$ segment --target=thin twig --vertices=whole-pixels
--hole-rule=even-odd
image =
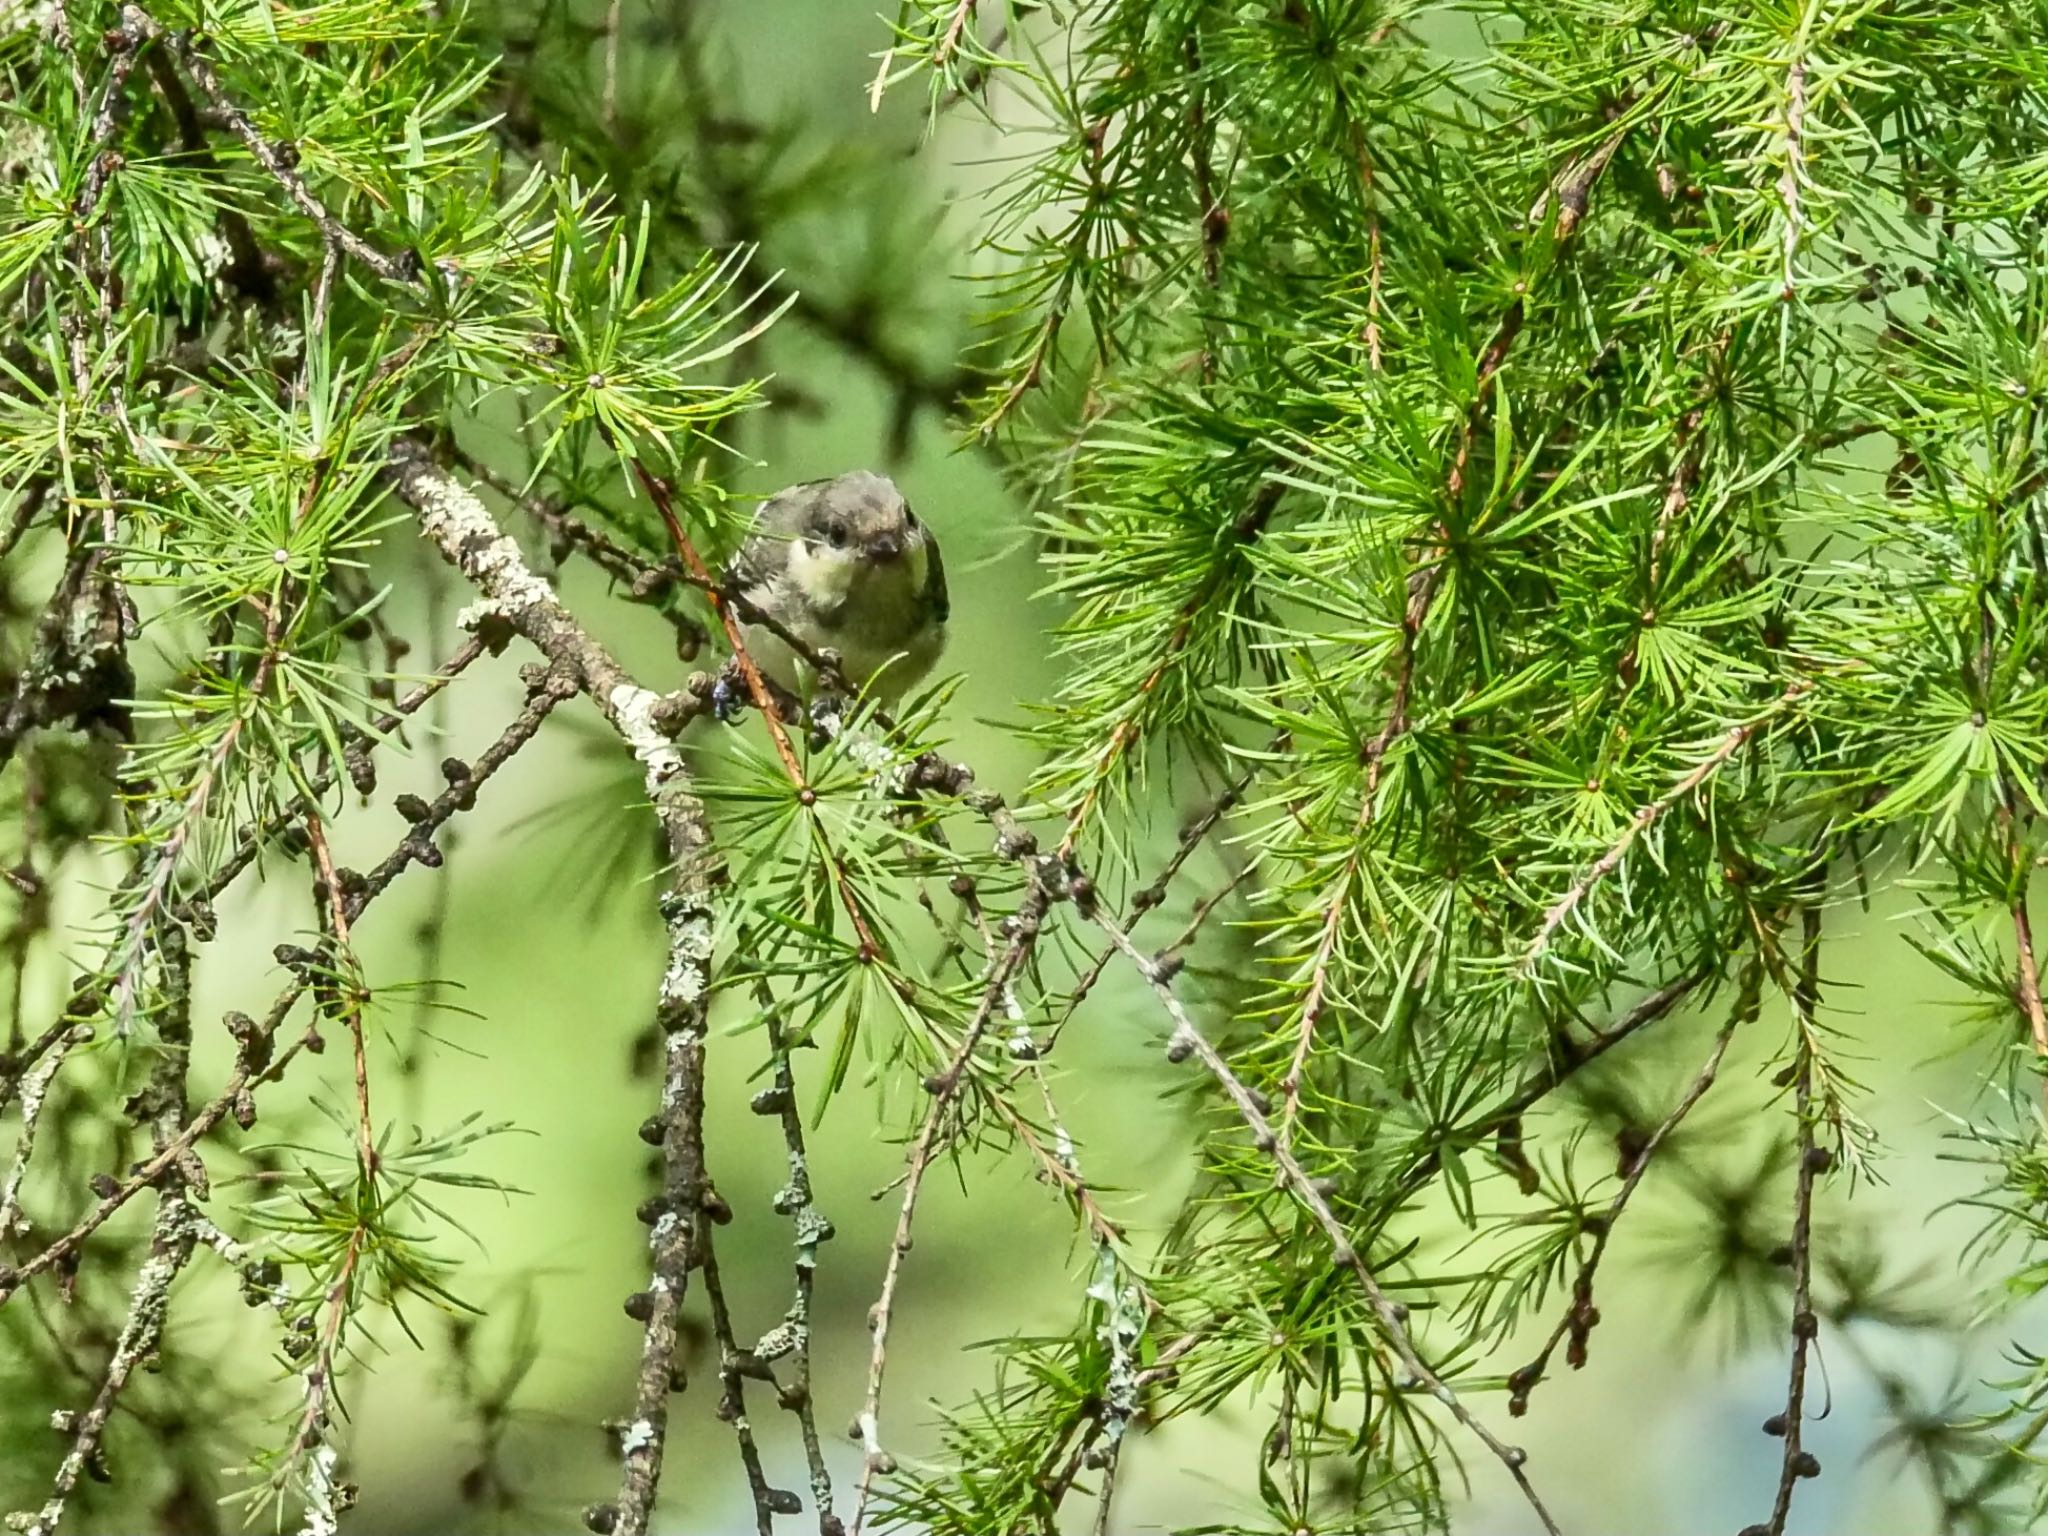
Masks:
[[[2010,912],[2017,942],[2019,973],[2019,997],[2023,1012],[2028,1022],[2035,1052],[2038,1058],[2048,1059],[2048,1009],[2044,1009],[2041,984],[2025,887],[2023,882],[2011,903]],[[4,1232],[4,1224],[0,1224],[0,1232]]]
[[[1127,930],[1134,930],[1149,912],[1164,904],[1171,885],[1192,854],[1241,800],[1257,770],[1248,769],[1227,785],[1182,830],[1172,855],[1154,878],[1130,897]],[[1060,1018],[1048,1033],[1049,1041],[1055,1041],[1093,989],[1116,952],[1112,945],[1099,952],[1068,994]],[[1186,945],[1218,902],[1245,879],[1255,864],[1249,865],[1223,889],[1198,906],[1192,923],[1164,950],[1169,953]]]
[[[1038,327],[1024,367],[991,411],[979,424],[977,429],[984,440],[992,437],[996,430],[1029,391],[1039,384],[1044,374],[1065,315],[1064,308],[1055,306],[1047,314]]]
[[[1383,307],[1383,255],[1375,170],[1363,125],[1353,119],[1349,129],[1354,164],[1357,170],[1367,226],[1368,278],[1368,300],[1366,321],[1363,331],[1370,370],[1378,374],[1383,366],[1383,336],[1381,319]]]
[[[338,1489],[334,1474],[340,1455],[330,1440],[331,1420],[340,1403],[337,1383],[338,1365],[352,1309],[351,1304],[368,1242],[373,1234],[360,1218],[351,1230],[336,1275],[321,1300],[323,1313],[308,1367],[302,1372],[303,1402],[281,1464],[287,1466],[307,1465],[311,1504],[305,1532],[313,1536],[334,1530]],[[372,1183],[375,1175],[366,1172],[359,1176],[365,1184]]]
[[[1675,425],[1673,463],[1650,540],[1646,583],[1646,604],[1639,621],[1646,628],[1656,623],[1665,579],[1667,547],[1681,517],[1689,507],[1704,455],[1706,436],[1699,430],[1719,380],[1713,373]],[[1633,636],[1615,668],[1625,690],[1633,687],[1638,679],[1641,629]],[[1726,358],[1736,333],[1732,327],[1724,330],[1714,345],[1710,368],[1717,371]]]
[[[978,7],[978,0],[956,0],[953,12],[933,57],[931,67],[935,73],[942,70],[957,47],[964,29]]]
[[[932,1099],[908,1156],[903,1194],[880,1293],[869,1314],[872,1341],[866,1391],[857,1423],[863,1444],[863,1468],[857,1485],[851,1529],[856,1536],[863,1530],[875,1477],[893,1469],[894,1462],[883,1449],[878,1428],[889,1330],[904,1257],[910,1249],[918,1197],[937,1148],[940,1127],[967,1073],[967,1068],[1015,974],[1033,949],[1052,896],[1044,882],[1034,879],[1023,905],[1012,919],[1011,942],[991,972],[970,1022],[946,1067],[926,1080]]]
[[[205,98],[254,159],[285,192],[294,205],[320,229],[323,239],[386,280],[409,284],[416,281],[415,262],[387,256],[349,229],[315,196],[297,169],[297,152],[292,146],[273,144],[262,137],[246,113],[227,92],[213,66],[186,32],[169,32],[137,5],[123,7],[123,20],[146,38],[164,41]]]
[[[977,430],[983,441],[988,441],[1024,396],[1044,379],[1070,302],[1070,289],[1064,282],[1056,291],[1029,350],[1026,366],[988,415],[978,425]],[[1089,184],[1085,200],[1091,202],[1105,191],[1102,180],[1103,159],[1110,126],[1110,116],[1106,114],[1090,120],[1082,129],[1085,152],[1083,159]],[[1075,217],[1068,245],[1079,255],[1085,256],[1090,221],[1084,217]]]
[[[707,1229],[699,1231],[700,1266],[711,1317],[713,1338],[719,1353],[718,1372],[722,1391],[716,1415],[733,1427],[753,1506],[757,1536],[772,1536],[774,1517],[784,1499],[783,1492],[770,1486],[745,1401],[745,1377],[761,1368],[739,1345],[719,1274],[712,1236]]]
[[[348,917],[356,916],[414,862],[436,867],[443,861],[435,840],[437,833],[460,812],[474,807],[477,791],[509,763],[535,736],[556,706],[579,691],[571,670],[559,664],[546,668],[532,667],[526,700],[500,734],[469,763],[450,757],[440,765],[449,786],[428,803],[413,795],[399,795],[394,806],[412,827],[384,859],[360,877],[344,871],[341,880],[341,903]]]
[[[21,1080],[21,1119],[14,1158],[4,1181],[0,1183],[0,1245],[30,1231],[20,1201],[22,1187],[34,1152],[39,1122],[53,1081],[72,1048],[89,1042],[93,1033],[88,1025],[69,1026],[61,1037],[62,1044],[25,1072]]]
[[[832,1536],[837,1527],[830,1473],[823,1456],[811,1386],[811,1312],[819,1247],[834,1236],[833,1225],[816,1205],[789,1044],[780,1009],[771,993],[765,996],[763,1012],[775,1074],[772,1087],[752,1100],[754,1112],[775,1114],[784,1140],[789,1179],[775,1197],[775,1208],[790,1216],[794,1233],[794,1285],[792,1303],[781,1325],[754,1347],[754,1355],[767,1363],[788,1354],[794,1362],[790,1386],[778,1392],[778,1403],[796,1417],[805,1452],[813,1502],[821,1536]]]
[[[604,25],[604,71],[602,100],[603,122],[607,132],[615,135],[617,131],[618,107],[618,71],[623,0],[610,0]]]
[[[1587,1357],[1588,1338],[1599,1317],[1593,1301],[1596,1274],[1615,1229],[1659,1148],[1712,1087],[1737,1026],[1754,1016],[1760,967],[1751,965],[1752,980],[1718,1033],[1708,1058],[1678,1102],[1639,1147],[1632,1150],[1625,1178],[1604,1212],[1582,1223],[1582,1229],[1593,1233],[1593,1241],[1573,1283],[1570,1304],[1533,1360],[1508,1376],[1510,1414],[1519,1417],[1526,1411],[1528,1397],[1543,1377],[1555,1348],[1570,1335],[1567,1362],[1574,1369],[1582,1368]]]
[[[1556,932],[1592,890],[1619,866],[1638,836],[1688,796],[1705,784],[1739,753],[1768,724],[1814,688],[1811,679],[1800,679],[1791,684],[1765,709],[1750,720],[1725,732],[1717,746],[1664,794],[1638,808],[1620,837],[1607,848],[1545,913],[1519,964],[1524,974],[1542,953]]]
[[[1813,1037],[1818,1000],[1821,917],[1817,905],[1802,909],[1802,962],[1793,995],[1797,1041],[1793,1082],[1798,1154],[1791,1252],[1792,1283],[1791,1356],[1786,1404],[1782,1418],[1765,1428],[1783,1436],[1783,1460],[1767,1536],[1783,1536],[1796,1482],[1819,1474],[1819,1461],[1802,1447],[1805,1382],[1808,1353],[1818,1331],[1818,1320],[1811,1303],[1813,1193],[1816,1177],[1830,1164],[1827,1152],[1815,1146],[1812,1100]]]
[[[1789,303],[1796,293],[1796,260],[1803,234],[1802,195],[1805,120],[1807,109],[1807,83],[1806,62],[1803,54],[1795,54],[1787,75],[1784,127],[1785,166],[1778,183],[1785,210],[1785,225],[1782,238],[1782,268],[1781,299]],[[1805,27],[1803,20],[1797,45],[1803,47]]]
[[[1182,605],[1160,656],[1140,685],[1089,769],[1088,787],[1068,815],[1059,849],[1059,856],[1066,859],[1076,848],[1110,773],[1143,733],[1140,719],[1143,709],[1170,669],[1178,661],[1192,637],[1197,617],[1210,609],[1222,591],[1238,551],[1261,538],[1286,490],[1278,480],[1264,479],[1239,518],[1230,526],[1227,550],[1211,563],[1206,579]]]
[[[316,811],[308,810],[304,825],[320,881],[316,895],[331,928],[331,962],[336,975],[337,1005],[351,1038],[360,1179],[374,1183],[380,1167],[371,1110],[363,1009],[367,998],[357,979],[357,968],[350,939],[349,902],[339,882],[322,821]]]
[[[1230,215],[1215,191],[1213,165],[1214,131],[1208,116],[1199,34],[1191,29],[1183,45],[1189,81],[1188,134],[1204,282],[1213,294],[1220,288],[1223,249],[1230,229]],[[1205,383],[1214,381],[1217,364],[1216,328],[1219,318],[1212,313],[1204,316],[1205,341],[1199,366]]]
[[[117,1037],[127,1033],[132,1023],[149,937],[157,912],[166,905],[184,849],[200,821],[241,735],[260,706],[278,657],[278,601],[274,603],[257,669],[245,693],[246,706],[229,722],[174,812],[174,826],[152,853],[150,876],[137,903],[124,922],[123,936],[113,963],[112,1026]]]

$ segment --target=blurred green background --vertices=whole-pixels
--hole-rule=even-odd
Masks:
[[[645,1282],[644,1230],[634,1221],[649,1152],[634,1135],[655,1090],[635,1060],[663,959],[644,848],[614,867],[609,844],[641,793],[629,766],[572,703],[462,819],[444,871],[411,875],[358,935],[380,1002],[379,1114],[441,1128],[473,1113],[520,1128],[477,1157],[523,1195],[453,1202],[475,1236],[456,1289],[487,1309],[458,1351],[447,1319],[413,1313],[423,1349],[386,1325],[347,1388],[357,1533],[565,1530],[616,1482],[615,1448],[600,1423],[625,1409],[640,1336],[620,1302]],[[1807,1439],[1826,1470],[1802,1489],[1789,1529],[1806,1536],[1934,1530],[1925,1494],[1889,1455],[1864,1456],[1886,1426],[1872,1361],[1939,1389],[1994,1374],[2012,1319],[1966,1332],[1980,1298],[1958,1269],[1975,1217],[1945,1205],[1974,1187],[1973,1170],[1940,1159],[1943,1107],[1965,1108],[1992,1058],[1906,941],[1907,913],[1843,909],[1830,916],[1828,1015],[1864,1061],[1865,1115],[1887,1132],[1886,1179],[1822,1214],[1879,1230],[1893,1274],[1923,1271],[1933,1328],[1822,1337],[1827,1412]],[[871,116],[865,95],[886,30],[867,5],[841,0],[730,0],[696,7],[719,93],[760,120],[792,122],[802,144],[865,155],[874,173],[849,183],[850,202],[776,227],[763,258],[836,314],[875,308],[889,345],[937,378],[954,368],[983,295],[963,280],[976,198],[1031,141],[956,110],[920,150],[921,85],[905,88]],[[1781,1323],[1735,1338],[1697,1313],[1696,1277],[1658,1255],[1698,1194],[1653,1173],[1604,1266],[1590,1369],[1545,1383],[1514,1430],[1562,1524],[1577,1536],[1732,1532],[1767,1509],[1779,1458],[1757,1427],[1785,1396]],[[864,466],[886,468],[942,537],[957,599],[950,664],[966,678],[949,720],[958,749],[994,788],[1015,790],[1031,762],[1000,728],[1058,682],[1024,516],[991,463],[928,404],[903,425],[889,382],[798,312],[755,354],[785,397],[738,433],[747,491]],[[884,1440],[902,1458],[933,1448],[936,1404],[962,1402],[990,1379],[981,1340],[1066,1326],[1078,1308],[1089,1257],[1061,1203],[1016,1157],[929,1181],[891,1342]],[[1192,1181],[1191,1136],[1151,1003],[1112,975],[1060,1048],[1055,1083],[1089,1175],[1138,1235],[1161,1228]],[[840,1434],[860,1399],[869,1348],[864,1317],[879,1284],[897,1201],[870,1199],[901,1172],[899,1134],[917,1108],[862,1088],[841,1097],[812,1141],[819,1201],[838,1228],[818,1271],[815,1393],[842,1489],[857,1475],[858,1449]],[[712,1041],[711,1173],[738,1216],[719,1244],[742,1340],[777,1323],[789,1296],[789,1227],[769,1206],[785,1172],[776,1127],[745,1108],[765,1042],[723,1030]],[[1248,1498],[1265,1421],[1243,1408],[1145,1435],[1129,1456],[1112,1528],[1130,1532],[1257,1516]],[[677,1414],[663,1486],[664,1530],[714,1534],[752,1525],[730,1430],[716,1420],[708,1344]],[[521,655],[474,670],[384,784],[432,791],[442,755],[474,753],[511,712]],[[670,633],[580,569],[564,573],[565,594],[643,678],[676,674]],[[1676,1019],[1617,1055],[1617,1076],[1669,1102],[1706,1054],[1711,1027]],[[259,1359],[268,1326],[220,1284],[218,1304],[182,1309],[173,1343],[202,1358]],[[263,947],[212,946],[201,965],[200,1016],[258,1007],[281,980]],[[221,914],[223,932],[290,936],[310,923],[296,881],[246,889]],[[522,1324],[538,1344],[530,1370],[489,1434],[465,1408],[465,1359],[488,1381],[517,1349]],[[292,1095],[346,1104],[346,1053],[332,1052],[274,1092],[263,1126],[283,1138]],[[1480,1457],[1463,1532],[1520,1536],[1530,1517]],[[754,1419],[776,1483],[801,1486],[794,1422],[758,1393]],[[1767,1116],[1717,1117],[1710,1097],[1700,1117],[1739,1168],[1784,1127]],[[677,66],[628,30],[620,67],[626,92],[684,89]],[[1723,1084],[1752,1078],[1786,1023],[1772,1011],[1738,1038]],[[418,927],[441,921],[438,1006],[423,1014],[401,982],[422,976]],[[374,813],[344,818],[343,862],[380,853],[400,830]],[[41,1450],[0,1471],[7,1507],[23,1507],[47,1475]],[[398,544],[382,576],[409,590],[431,556]],[[717,729],[700,729],[694,751],[708,764],[735,748]],[[1199,862],[1187,889],[1212,889],[1219,865]],[[1454,1253],[1458,1237],[1442,1213],[1426,1220]],[[491,1509],[494,1479],[518,1495],[510,1510]],[[399,611],[407,631],[421,634],[437,615]],[[1488,1395],[1478,1409],[1504,1429],[1503,1399]],[[114,1530],[88,1507],[77,1529]]]

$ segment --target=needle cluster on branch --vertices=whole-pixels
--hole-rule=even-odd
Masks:
[[[396,988],[360,947],[510,765],[569,714],[597,723],[645,803],[600,812],[627,864],[659,829],[662,970],[651,997],[646,1278],[623,1301],[639,1340],[609,1485],[580,1493],[595,1532],[655,1529],[677,1418],[702,1408],[730,1425],[753,1525],[969,1533],[1119,1527],[1123,1474],[1167,1418],[1243,1423],[1241,1528],[1322,1532],[1456,1527],[1467,1469],[1552,1533],[1617,1495],[1566,1483],[1506,1435],[1555,1368],[1606,1365],[1598,1324],[1653,1203],[1692,1212],[1674,1255],[1706,1314],[1783,1347],[1786,1396],[1760,1409],[1777,1490],[1753,1531],[1783,1536],[1802,1482],[1854,1459],[1811,1388],[1836,1341],[1877,1391],[1947,1530],[2022,1529],[2044,1506],[2030,1472],[2048,1374],[2020,1339],[2018,1379],[1932,1403],[1853,1341],[1929,1315],[1837,1205],[1880,1148],[1831,983],[1833,913],[1857,895],[1919,894],[1919,949],[1982,1002],[1969,1060],[1991,1091],[1957,1122],[2012,1294],[2042,1286],[2048,1175],[2035,1108],[2048,1040],[2028,899],[2048,805],[2048,222],[2048,45],[2028,7],[1985,0],[1960,12],[1614,4],[907,0],[878,42],[869,103],[924,79],[934,122],[1034,129],[1006,177],[965,206],[998,287],[990,337],[926,350],[916,322],[954,307],[920,217],[887,218],[902,158],[861,145],[821,153],[727,98],[708,27],[688,3],[509,6],[475,18],[390,1],[260,8],[74,1],[0,13],[0,785],[4,830],[0,1341],[44,1365],[58,1440],[30,1489],[0,1475],[19,1529],[52,1533],[91,1507],[170,1526],[226,1490],[318,1534],[350,1523],[357,1373],[423,1309],[474,1306],[446,1198],[491,1187],[493,1121],[409,1129],[381,1017]],[[747,603],[715,574],[743,524],[721,484],[743,432],[807,403],[757,379],[792,325],[834,344],[888,389],[899,442],[923,411],[958,408],[1032,509],[1061,670],[1018,734],[1037,767],[1001,792],[947,745],[945,684],[890,717],[846,696],[829,654],[805,708],[753,665]],[[889,1390],[932,1175],[1016,1159],[1070,1212],[1079,1252],[1071,1328],[1009,1340],[932,1444]],[[1147,1180],[1069,1124],[1074,1034],[1126,1004],[1148,1020],[1197,1176],[1168,1220],[1141,1228],[1109,1192]],[[834,1256],[872,1297],[857,1400],[820,1395],[816,1277],[834,1227],[813,1186],[813,1153],[881,1119],[905,1140],[887,1251]],[[707,1060],[745,1054],[788,1166],[768,1213],[718,1193],[734,1152],[706,1131]],[[614,647],[590,574],[669,621],[679,658],[735,667],[755,709],[732,731],[708,721],[709,681]],[[420,793],[404,758],[447,697],[480,695],[499,655],[522,663],[517,698]],[[173,1316],[187,1293],[238,1284],[270,1344],[202,1372]],[[288,979],[259,1009],[197,1016],[195,975],[271,952]],[[870,208],[819,283],[777,271],[832,202]],[[494,1461],[520,1366],[470,1392],[488,1452],[464,1492],[516,1498]],[[790,1244],[783,1280],[745,1288],[719,1252],[734,1221]],[[260,874],[294,893],[284,927],[232,899]],[[1665,1042],[1687,1063],[1675,1086],[1641,1088]],[[357,868],[357,829],[404,824]],[[716,1354],[708,1382],[685,1370],[700,1329]]]

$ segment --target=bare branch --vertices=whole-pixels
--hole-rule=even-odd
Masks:
[[[1816,1176],[1832,1164],[1829,1153],[1815,1144],[1812,1096],[1814,1056],[1813,1031],[1818,1002],[1821,919],[1818,907],[1808,906],[1802,910],[1803,941],[1800,970],[1792,994],[1797,1039],[1793,1081],[1798,1153],[1791,1252],[1792,1283],[1791,1358],[1785,1411],[1765,1424],[1766,1433],[1782,1436],[1784,1448],[1779,1481],[1772,1512],[1762,1536],[1783,1536],[1796,1482],[1820,1474],[1819,1461],[1802,1447],[1805,1377],[1809,1349],[1819,1330],[1811,1299],[1813,1198]]]
[[[89,1026],[71,1025],[60,1035],[58,1046],[25,1072],[21,1079],[21,1121],[14,1158],[4,1181],[0,1183],[0,1244],[26,1233],[30,1229],[21,1207],[21,1191],[36,1144],[38,1126],[51,1084],[71,1049],[89,1042],[93,1034]]]
[[[1594,1236],[1591,1247],[1573,1283],[1571,1303],[1535,1357],[1508,1377],[1511,1416],[1522,1416],[1533,1388],[1542,1380],[1552,1354],[1569,1333],[1568,1362],[1574,1370],[1582,1368],[1587,1357],[1587,1340],[1599,1317],[1594,1304],[1594,1284],[1599,1265],[1626,1207],[1646,1174],[1656,1152],[1713,1085],[1736,1027],[1755,1017],[1761,968],[1753,964],[1742,997],[1718,1033],[1705,1064],[1676,1104],[1639,1148],[1633,1148],[1623,1182],[1604,1212],[1582,1224]]]
[[[66,1423],[71,1439],[46,1501],[21,1529],[25,1536],[53,1536],[62,1520],[68,1499],[81,1477],[96,1461],[105,1431],[121,1395],[134,1375],[157,1351],[168,1316],[171,1286],[192,1255],[196,1214],[181,1191],[166,1191],[157,1213],[149,1245],[149,1255],[137,1272],[125,1319],[100,1386],[90,1406]]]

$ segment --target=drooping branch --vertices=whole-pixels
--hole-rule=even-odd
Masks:
[[[1390,754],[1414,728],[1414,700],[1422,639],[1446,577],[1450,527],[1440,515],[1429,530],[1439,549],[1417,551],[1417,564],[1407,577],[1388,700],[1380,728],[1363,746],[1361,757],[1365,778],[1344,864],[1321,919],[1298,1020],[1295,1046],[1284,1081],[1279,1133],[1284,1142],[1293,1132],[1321,1017],[1328,1003],[1342,927],[1369,844],[1368,833],[1378,812],[1379,790]],[[1443,486],[1444,503],[1455,509],[1464,498],[1472,454],[1492,410],[1504,366],[1527,321],[1527,296],[1519,292],[1502,311],[1476,361],[1472,393],[1458,424]],[[1558,205],[1554,234],[1560,256],[1571,246],[1588,206],[1591,193],[1625,134],[1625,128],[1610,136],[1598,150],[1560,170],[1530,213],[1531,224],[1539,222],[1554,195]]]
[[[1334,1213],[1320,1187],[1307,1175],[1267,1118],[1267,1109],[1232,1069],[1187,1012],[1156,964],[1140,952],[1107,914],[1084,898],[1077,898],[1084,916],[1092,918],[1149,984],[1174,1023],[1168,1046],[1169,1059],[1180,1061],[1192,1056],[1209,1072],[1242,1118],[1260,1152],[1274,1163],[1278,1178],[1307,1210],[1328,1239],[1333,1260],[1353,1276],[1364,1293],[1386,1340],[1404,1366],[1500,1462],[1515,1482],[1549,1536],[1560,1536],[1559,1529],[1526,1473],[1527,1452],[1500,1441],[1465,1405],[1450,1386],[1420,1356],[1408,1331],[1408,1308],[1392,1301]]]
[[[136,1272],[126,1315],[93,1401],[70,1422],[71,1443],[55,1475],[49,1497],[26,1528],[36,1536],[53,1536],[82,1471],[93,1475],[101,1458],[105,1429],[136,1370],[149,1364],[162,1340],[169,1315],[171,1287],[191,1257],[202,1220],[190,1200],[207,1195],[204,1171],[195,1155],[185,1155],[165,1168],[158,1189],[158,1202],[147,1256]],[[186,1121],[188,1073],[192,1040],[190,953],[182,933],[172,933],[163,944],[168,985],[159,1045],[144,1092],[131,1101],[131,1112],[148,1121],[153,1145],[160,1153],[175,1143]]]
[[[1406,1309],[1388,1299],[1376,1276],[1357,1253],[1322,1193],[1276,1136],[1262,1104],[1208,1042],[1173,992],[1170,972],[1137,949],[1124,929],[1102,909],[1095,884],[1064,849],[1049,857],[1035,854],[1035,840],[1015,827],[999,797],[966,789],[973,781],[972,769],[928,755],[917,763],[910,781],[962,799],[996,827],[999,853],[1019,863],[1026,875],[1026,897],[1009,926],[1012,943],[991,971],[977,1007],[975,1023],[982,1026],[1003,994],[1027,939],[1034,944],[1054,904],[1071,901],[1082,917],[1095,923],[1154,990],[1174,1022],[1168,1057],[1178,1061],[1197,1054],[1245,1120],[1260,1150],[1274,1161],[1280,1180],[1305,1205],[1330,1240],[1338,1263],[1356,1277],[1401,1363],[1503,1463],[1551,1536],[1558,1530],[1524,1472],[1525,1453],[1496,1439],[1416,1352],[1406,1327]],[[874,1411],[886,1333],[887,1307],[909,1238],[909,1225],[939,1116],[928,1113],[911,1152],[906,1190],[881,1302],[871,1320],[878,1337],[870,1374],[870,1399],[859,1425],[868,1449],[869,1473],[889,1464],[876,1432]],[[955,1088],[977,1035],[971,1026],[964,1050],[926,1085],[937,1095]],[[843,727],[836,714],[826,713],[821,725],[830,734]],[[853,1527],[858,1532],[866,1498],[866,1473]],[[1673,1001],[1687,988],[1672,988]]]
[[[562,605],[474,493],[437,466],[423,446],[403,439],[392,446],[391,475],[398,496],[414,511],[428,540],[478,588],[482,601],[467,614],[471,624],[501,623],[531,643],[593,702],[644,767],[647,788],[666,841],[673,874],[661,906],[669,947],[655,1012],[665,1051],[659,1112],[652,1121],[663,1155],[662,1211],[651,1233],[652,1277],[630,1306],[645,1331],[631,1417],[622,1443],[623,1465],[617,1502],[593,1508],[588,1523],[623,1536],[644,1536],[651,1523],[666,1448],[669,1398],[674,1389],[682,1303],[710,1190],[703,1144],[704,1065],[717,894],[725,877],[706,811],[671,737],[701,706],[690,695],[658,695],[638,685]]]
[[[98,1391],[85,1411],[65,1420],[71,1440],[43,1506],[19,1529],[27,1536],[54,1536],[63,1518],[68,1498],[99,1455],[105,1430],[131,1378],[157,1351],[169,1313],[171,1288],[193,1253],[196,1214],[182,1191],[167,1190],[159,1206],[149,1242],[149,1254],[136,1273],[124,1321]]]
[[[819,1247],[835,1235],[833,1226],[816,1202],[786,1029],[772,997],[763,1013],[775,1072],[771,1087],[754,1096],[750,1107],[757,1113],[776,1117],[784,1141],[789,1179],[774,1197],[775,1209],[788,1215],[793,1228],[794,1278],[792,1302],[782,1322],[754,1345],[753,1357],[767,1365],[787,1356],[793,1361],[791,1381],[777,1392],[778,1403],[796,1418],[804,1447],[814,1508],[822,1536],[833,1536],[840,1526],[833,1507],[832,1480],[824,1459],[812,1393],[812,1309]]]
[[[857,1485],[851,1530],[857,1536],[863,1530],[876,1475],[893,1469],[893,1459],[884,1451],[878,1430],[882,1390],[895,1294],[904,1258],[911,1248],[913,1223],[923,1182],[937,1152],[940,1129],[966,1077],[970,1062],[1012,981],[1035,948],[1052,898],[1048,885],[1035,879],[1018,911],[1010,921],[1011,939],[1000,960],[992,967],[960,1043],[944,1067],[926,1080],[931,1100],[909,1153],[903,1193],[880,1294],[869,1315],[872,1340],[865,1398],[857,1421],[864,1448],[863,1470]]]

